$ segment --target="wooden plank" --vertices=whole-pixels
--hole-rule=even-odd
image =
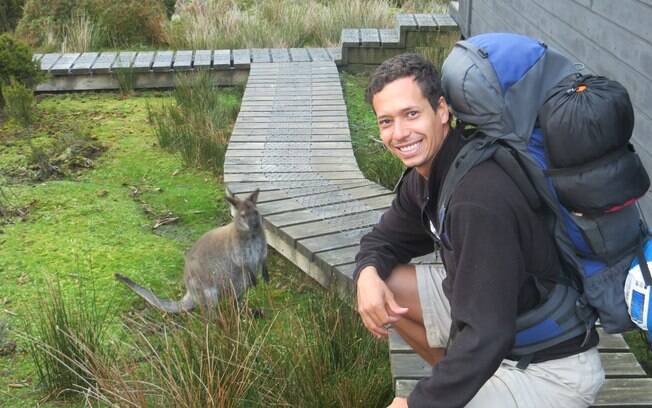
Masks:
[[[310,56],[305,48],[289,48],[291,59],[294,62],[309,62],[311,61]]]
[[[644,378],[647,376],[631,353],[604,353],[600,355],[605,373],[607,378]],[[431,366],[416,353],[399,352],[401,353],[390,353],[390,359],[393,378],[408,378],[419,379],[431,375]]]
[[[98,52],[86,52],[81,54],[71,67],[70,72],[76,74],[87,73],[91,73],[91,68],[96,59],[98,58],[99,54]]]
[[[143,52],[138,52],[132,65],[132,69],[135,71],[150,71],[155,56],[155,52],[151,51],[145,51]]]
[[[330,56],[325,48],[307,48],[308,53],[310,54],[310,58],[314,61],[331,61],[331,56]]]
[[[245,181],[252,182],[266,182],[283,181],[288,179],[309,180],[335,180],[358,179],[365,178],[360,171],[343,171],[341,172],[302,173],[282,173],[270,174],[268,175],[259,173],[247,174],[225,174],[224,179],[226,183],[235,182],[241,182]]]
[[[361,28],[360,31],[361,46],[366,47],[376,47],[380,46],[380,35],[378,29],[372,28]]]
[[[356,171],[359,169],[355,163],[348,162],[350,163],[330,164],[306,164],[268,163],[262,163],[254,165],[248,165],[231,164],[228,169],[224,169],[225,174],[237,173],[241,174],[264,173],[268,175],[271,173],[307,173],[314,172],[318,173],[326,171]]]
[[[312,142],[308,143],[300,142],[267,142],[263,143],[255,142],[249,142],[245,143],[234,143],[229,145],[229,149],[249,150],[264,149],[265,151],[276,150],[286,151],[291,150],[316,150],[325,149],[329,150],[348,149],[352,147],[350,142]],[[252,128],[242,126],[241,128],[245,129]],[[246,126],[252,126],[250,123]],[[272,126],[268,126],[268,128],[273,128]]]
[[[284,212],[299,209],[307,209],[314,208],[313,213],[317,214],[324,213],[328,215],[326,218],[332,218],[332,211],[323,207],[339,203],[347,203],[339,207],[340,215],[370,211],[359,201],[366,199],[386,195],[391,193],[381,187],[365,187],[367,186],[340,191],[328,192],[329,193],[322,192],[312,195],[269,203],[262,207],[261,212],[264,215]]]
[[[436,22],[431,14],[414,14],[414,17],[417,23],[418,27],[418,31],[427,31],[425,32],[433,31],[437,31],[438,27]]]
[[[331,267],[331,268],[340,265],[348,264],[354,261],[356,256],[359,251],[359,244],[351,247],[332,250],[332,251],[323,252],[315,255],[316,262],[324,266]]]
[[[399,34],[395,28],[393,29],[380,29],[379,31],[381,46],[385,48],[398,48],[401,46],[400,41]]]
[[[94,73],[106,73],[111,71],[111,68],[118,54],[119,53],[113,52],[102,52],[98,57],[92,66],[90,70]]]
[[[274,48],[270,50],[271,52],[272,62],[288,62],[290,61],[290,57],[289,52],[287,48]]]
[[[269,222],[279,228],[312,221],[324,220],[349,214],[353,214],[365,212],[372,210],[379,210],[388,208],[394,197],[393,193],[388,195],[359,200],[358,203],[363,205],[359,207],[352,208],[349,203],[341,203],[324,206],[319,208],[319,213],[306,209],[281,213],[265,217]]]
[[[44,54],[40,60],[40,69],[43,71],[49,71],[50,69],[56,62],[61,56],[61,54],[59,53],[46,53],[48,54]]]
[[[360,44],[360,29],[343,29],[341,33],[341,47],[358,47]]]
[[[342,49],[341,47],[337,47],[335,48],[327,48],[327,50],[333,61],[337,63],[341,63],[342,61]]]
[[[631,353],[606,353],[600,355],[605,373],[607,378],[645,378],[645,373]],[[416,353],[390,353],[390,362],[392,369],[392,378],[407,378],[418,379],[430,376],[432,367]]]
[[[629,351],[629,347],[621,334],[606,334],[602,328],[598,327],[597,330],[600,338],[600,342],[598,347],[601,352],[625,352]]]
[[[192,70],[193,50],[182,50],[180,51],[176,51],[173,62],[172,67],[175,71]]]
[[[404,45],[405,40],[405,36],[404,36],[407,31],[415,31],[418,29],[418,25],[415,19],[413,14],[397,14],[395,18],[396,18],[396,24],[397,30],[400,34],[401,41]]]
[[[607,379],[599,392],[596,403],[591,407],[617,407],[621,408],[634,407],[652,407],[652,379],[647,378],[643,379]],[[395,392],[396,396],[407,397],[416,385],[417,380],[409,379],[400,379],[395,382]]]
[[[62,55],[50,69],[50,73],[55,74],[68,74],[71,68],[74,63],[79,57],[81,53],[66,53]]]
[[[112,65],[112,70],[126,69],[130,69],[135,59],[137,52],[129,51],[121,51],[115,60]]]
[[[260,203],[276,201],[292,198],[298,198],[318,193],[324,193],[341,190],[346,188],[357,187],[367,185],[372,185],[367,180],[364,180],[342,185],[332,184],[318,187],[320,188],[308,187],[304,187],[289,189],[266,191],[261,192],[257,202]],[[248,190],[253,191],[254,189]]]
[[[231,50],[215,50],[213,58],[213,67],[218,69],[231,68],[231,62],[232,58],[231,54]]]
[[[297,249],[308,257],[312,255],[347,247],[359,244],[361,238],[372,230],[372,227],[362,227],[364,228],[359,228],[306,239],[297,241]],[[348,260],[347,263],[352,261]]]
[[[357,263],[353,262],[347,264],[335,266],[334,269],[335,271],[344,277],[352,281],[354,272],[356,268],[356,264]]]
[[[157,51],[152,64],[152,70],[157,71],[168,71],[172,69],[172,65],[173,61],[174,53],[173,51]]]
[[[233,49],[233,68],[249,68],[251,61],[251,54],[249,49]]]
[[[213,50],[197,50],[194,55],[193,66],[196,69],[209,69],[212,64],[213,54]]]
[[[257,63],[267,63],[272,62],[270,51],[268,48],[253,48],[252,50],[251,48],[252,58],[252,62]]]
[[[597,400],[593,407],[652,407],[652,378],[646,378],[644,379],[607,379],[601,389],[597,397]]]
[[[434,14],[433,17],[438,27],[438,31],[454,31],[458,29],[458,25],[454,19],[448,14]]]

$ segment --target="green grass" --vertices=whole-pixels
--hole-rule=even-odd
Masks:
[[[368,80],[368,74],[358,74],[342,73],[342,79],[343,89],[347,110],[354,153],[359,167],[365,176],[371,180],[389,189],[393,189],[404,168],[401,162],[389,152],[385,148],[380,140],[375,116],[371,108],[365,100],[364,95]]]
[[[229,221],[223,186],[214,173],[186,167],[180,157],[162,150],[147,120],[147,107],[173,102],[168,93],[143,93],[126,99],[115,93],[51,96],[39,99],[33,142],[48,151],[57,140],[74,131],[88,135],[106,148],[102,155],[94,159],[93,168],[79,172],[69,171],[64,177],[39,183],[31,181],[26,155],[30,150],[14,124],[0,124],[0,187],[12,206],[26,209],[27,214],[0,225],[0,275],[3,281],[0,297],[0,321],[9,321],[8,339],[18,342],[17,353],[0,357],[0,407],[36,406],[48,393],[40,386],[28,343],[16,333],[47,315],[43,302],[52,296],[46,288],[58,278],[63,299],[75,299],[80,282],[96,286],[95,306],[99,311],[109,304],[113,312],[107,321],[102,342],[111,357],[102,374],[116,378],[145,380],[158,385],[165,382],[144,355],[134,360],[137,333],[124,323],[143,316],[159,325],[172,325],[185,319],[165,319],[157,312],[144,307],[144,302],[113,279],[115,271],[131,276],[164,297],[179,298],[184,290],[181,281],[184,251],[205,231]],[[250,306],[263,310],[264,318],[254,323],[257,331],[252,335],[264,335],[264,349],[250,367],[265,374],[260,390],[274,390],[267,400],[277,405],[310,406],[385,406],[392,395],[386,344],[377,341],[367,334],[352,309],[326,294],[324,290],[283,258],[272,252],[269,262],[271,281],[269,285],[261,285],[249,293]],[[157,215],[169,212],[179,217],[178,222],[152,230]],[[82,406],[81,400],[73,399],[66,402],[48,402],[46,406]],[[145,334],[155,347],[164,347],[159,332]],[[152,406],[169,406],[168,400],[154,398]],[[172,349],[182,350],[185,343],[176,342]],[[235,95],[231,92],[223,96],[230,100]],[[250,406],[268,405],[257,401]]]

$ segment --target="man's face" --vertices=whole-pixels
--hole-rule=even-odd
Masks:
[[[431,165],[448,133],[448,122],[449,116],[448,107],[443,97],[440,98],[436,112],[431,106],[427,98],[423,95],[419,86],[412,76],[398,79],[388,84],[379,92],[373,96],[372,103],[377,119],[381,138],[385,146],[407,166],[415,168],[422,176],[427,178],[430,172]]]

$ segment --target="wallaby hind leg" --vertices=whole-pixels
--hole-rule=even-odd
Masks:
[[[269,281],[269,275],[266,263],[263,263],[262,266],[262,275],[263,279],[267,284]]]
[[[137,294],[147,301],[151,305],[164,312],[173,313],[187,312],[191,310],[195,307],[195,303],[192,298],[191,294],[187,291],[181,301],[172,301],[158,298],[151,290],[141,286],[136,283],[129,278],[120,274],[116,273],[115,278],[119,281],[125,284]]]

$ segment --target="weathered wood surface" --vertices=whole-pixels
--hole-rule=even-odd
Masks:
[[[213,55],[213,50],[196,50],[194,56],[193,67],[196,69],[210,69],[212,65]]]
[[[175,71],[182,71],[191,70],[193,67],[192,63],[193,61],[193,56],[194,52],[191,50],[180,50],[175,53],[173,62],[172,67]]]
[[[111,68],[115,60],[119,53],[113,52],[102,52],[99,56],[95,61],[91,68],[91,73],[107,73],[111,71]]]
[[[50,68],[54,65],[61,56],[61,54],[57,53],[52,53],[50,54],[46,54],[42,56],[39,62],[40,62],[40,67],[42,71],[49,72]]]
[[[135,59],[137,52],[123,51],[118,54],[118,55],[112,65],[112,70],[119,70],[123,69],[126,70],[130,69]]]
[[[74,74],[78,74],[82,73],[86,74],[91,72],[91,68],[93,64],[100,54],[96,52],[86,52],[81,54],[70,68],[70,73]]]

